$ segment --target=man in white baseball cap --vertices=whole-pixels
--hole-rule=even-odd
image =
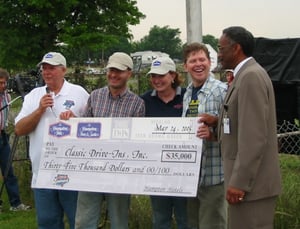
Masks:
[[[46,53],[43,57],[42,61],[40,62],[39,62],[38,66],[39,66],[44,63],[45,63],[55,66],[61,65],[65,67],[67,66],[65,57],[60,53],[56,52],[48,52],[50,53]]]
[[[176,72],[176,66],[174,62],[171,58],[167,57],[158,57],[152,62],[150,71],[147,74],[147,75],[152,74],[164,75],[171,71],[172,72]]]
[[[81,116],[84,109],[87,103],[89,96],[88,92],[81,86],[70,83],[64,78],[67,71],[66,60],[62,54],[55,52],[49,52],[43,56],[42,60],[38,65],[41,69],[43,79],[46,85],[35,88],[26,95],[23,102],[21,110],[15,119],[15,134],[19,136],[24,135],[28,135],[30,140],[30,156],[32,168],[32,183],[35,207],[37,215],[37,226],[34,228],[53,229],[64,229],[64,215],[67,216],[69,227],[71,229],[75,229],[75,217],[77,205],[77,200],[78,192],[74,190],[65,190],[41,188],[36,188],[35,186],[39,169],[42,146],[46,124],[46,120],[50,118],[62,119],[62,113],[65,120],[71,113],[77,116]]]

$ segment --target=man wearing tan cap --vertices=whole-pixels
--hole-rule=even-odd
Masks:
[[[67,71],[67,66],[65,57],[61,53],[55,52],[50,52],[45,54],[42,61],[37,65],[41,67],[43,79],[46,85],[41,87],[36,88],[26,95],[20,112],[15,119],[15,131],[16,135],[29,135],[30,139],[30,147],[29,151],[32,164],[32,187],[36,182],[39,166],[45,128],[45,120],[48,118],[58,118],[62,112],[70,111],[77,116],[80,116],[86,104],[89,95],[81,86],[69,83],[64,78]],[[33,188],[37,215],[38,229],[64,229],[64,214],[66,214],[69,221],[70,229],[74,229],[77,197],[78,191],[43,189]]]
[[[143,117],[145,114],[145,107],[142,99],[127,88],[127,83],[132,74],[133,62],[130,56],[125,53],[117,52],[110,56],[107,65],[107,77],[108,85],[102,88],[92,91],[83,117]],[[76,229],[96,229],[98,226],[101,214],[101,204],[104,199],[104,197],[107,202],[110,224],[112,229],[128,229],[128,216],[130,199],[130,195],[126,194],[121,194],[90,192],[85,192],[81,191],[78,195],[76,218]]]

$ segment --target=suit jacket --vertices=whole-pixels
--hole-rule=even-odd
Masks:
[[[252,58],[241,67],[236,76],[226,95],[219,120],[219,136],[221,147],[221,151],[224,163],[225,187],[231,186],[246,191],[245,200],[255,200],[269,197],[279,195],[281,191],[281,180],[278,153],[276,120],[275,99],[272,83],[266,71]],[[224,133],[224,128],[223,121],[225,117],[229,118],[230,134]]]

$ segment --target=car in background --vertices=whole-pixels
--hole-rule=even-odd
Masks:
[[[101,74],[105,74],[106,73],[106,69],[104,68],[98,69],[100,68],[92,68],[90,67],[86,69],[86,74],[97,74],[95,75]]]

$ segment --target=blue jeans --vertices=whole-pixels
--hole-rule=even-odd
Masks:
[[[9,143],[9,136],[4,133],[0,135],[0,163],[1,171],[3,176],[7,175],[5,178],[4,183],[5,181],[5,187],[8,195],[9,201],[11,206],[14,207],[18,206],[21,202],[20,200],[19,189],[17,179],[13,172],[12,164],[9,162],[11,151]],[[8,172],[7,169],[8,165],[9,167]]]
[[[153,229],[168,229],[172,228],[172,224],[173,214],[174,214],[178,229],[187,229],[187,213],[186,209],[187,205],[187,199],[184,197],[179,197],[159,196],[151,196],[152,214]]]
[[[128,229],[128,218],[130,199],[130,195],[124,194],[97,193],[95,192],[82,192],[80,191],[78,195],[77,209],[76,216],[76,222],[75,229],[97,229],[100,220],[102,203],[103,203],[104,199],[107,203],[108,213],[110,221],[110,229]]]
[[[68,219],[69,225],[70,225],[70,229],[74,229],[76,209],[78,191],[74,191],[45,189],[33,189],[35,201],[35,206],[37,214],[38,229],[64,229],[64,221],[63,223],[64,213],[65,213]]]

